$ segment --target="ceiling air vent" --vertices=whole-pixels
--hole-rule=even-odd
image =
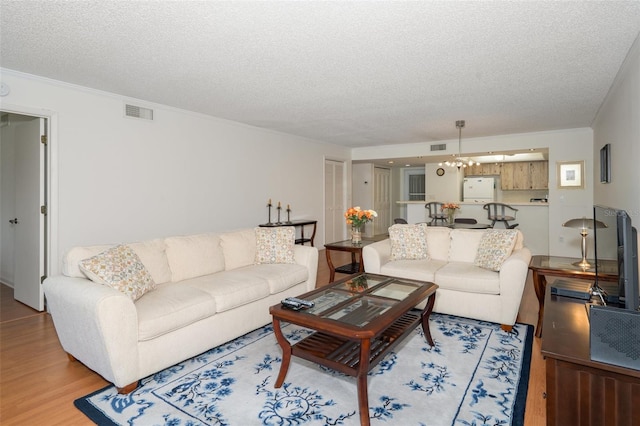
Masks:
[[[442,151],[446,150],[446,144],[436,144],[430,146],[430,151]]]
[[[127,104],[125,104],[125,116],[129,117],[149,120],[153,120],[153,110],[148,108]]]

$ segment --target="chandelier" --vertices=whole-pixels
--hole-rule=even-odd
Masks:
[[[443,163],[439,163],[439,166],[445,165],[451,167],[455,167],[459,169],[469,166],[477,165],[481,164],[470,159],[461,157],[461,133],[462,129],[465,125],[465,120],[458,120],[455,124],[459,131],[459,149],[458,156],[454,155],[454,159],[451,161],[446,161]]]

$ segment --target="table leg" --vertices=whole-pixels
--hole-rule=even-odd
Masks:
[[[335,268],[333,264],[331,259],[330,252],[331,250],[327,248],[326,250],[325,248],[325,253],[329,269],[330,274],[329,283],[333,282],[335,278]]]
[[[364,266],[362,254],[362,250],[360,250],[359,255],[359,271],[360,273],[364,272]]]
[[[290,344],[283,334],[280,327],[280,322],[277,318],[273,318],[273,325],[274,333],[278,342],[282,349],[283,353],[280,371],[275,384],[274,388],[280,388],[283,383],[287,373],[291,357],[292,349]]]
[[[364,426],[370,425],[369,411],[368,396],[367,381],[369,366],[370,343],[370,339],[362,339],[360,346],[360,353],[359,366],[357,378],[357,385],[358,399],[360,418],[360,424]]]
[[[429,318],[434,306],[435,302],[436,293],[433,293],[428,299],[425,307],[422,312],[421,316],[422,320],[422,326],[423,332],[428,343],[433,347],[435,344],[433,340],[430,332],[429,323]]]
[[[535,336],[537,337],[541,337],[544,311],[544,304],[546,288],[546,279],[544,275],[540,274],[536,270],[532,270],[532,278],[537,299],[538,299],[539,305],[538,319],[536,327]]]

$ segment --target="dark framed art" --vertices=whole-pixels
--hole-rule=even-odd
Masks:
[[[600,183],[607,183],[611,182],[611,148],[610,144],[605,144],[600,150]]]

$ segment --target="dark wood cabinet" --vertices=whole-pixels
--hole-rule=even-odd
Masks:
[[[546,393],[547,425],[574,425],[597,426],[601,425],[632,426],[640,426],[640,370],[634,370],[590,360],[589,337],[589,321],[584,301],[563,297],[554,296],[547,292],[545,302],[543,335],[542,336],[542,354],[545,358],[546,370]]]

